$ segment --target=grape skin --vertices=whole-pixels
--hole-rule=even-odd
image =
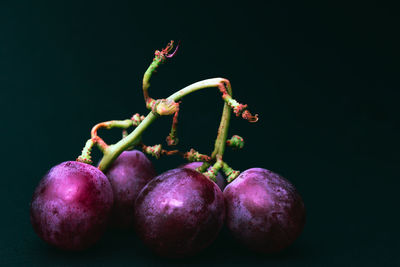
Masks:
[[[139,195],[135,203],[135,223],[136,231],[145,244],[157,254],[169,257],[182,257],[192,255],[207,247],[217,236],[223,224],[225,215],[225,210],[223,194],[217,185],[202,174],[196,171],[185,168],[178,168],[166,172],[153,179],[143,189]]]
[[[133,150],[131,151],[125,151],[119,155],[119,156],[105,173],[111,184],[114,195],[114,205],[112,211],[110,225],[115,228],[126,229],[133,227],[134,209],[134,203],[141,189],[152,179],[157,175],[150,160],[141,152],[137,150]]]
[[[252,168],[243,172],[232,182],[226,187],[223,193],[226,201],[227,215],[226,221],[228,227],[233,235],[244,245],[253,250],[264,253],[272,253],[279,252],[293,243],[300,234],[305,224],[305,210],[303,201],[293,185],[289,181],[275,173],[265,169],[259,168]]]
[[[227,183],[225,179],[219,171],[216,177],[216,183],[222,191],[225,187]],[[180,167],[182,168],[186,168],[195,169],[199,167],[204,163],[202,162],[190,162],[192,163],[188,163]]]
[[[89,247],[99,240],[106,228],[113,201],[113,195],[111,186],[106,176],[98,169],[90,165],[74,161],[68,161],[55,166],[42,179],[36,189],[33,196],[30,209],[30,216],[32,225],[38,236],[48,243],[62,249],[69,250],[82,250]]]

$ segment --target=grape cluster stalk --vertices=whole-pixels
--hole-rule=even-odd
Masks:
[[[98,123],[91,129],[91,135],[76,161],[68,161],[55,166],[42,178],[32,197],[30,217],[35,232],[46,242],[61,249],[72,250],[86,249],[96,243],[108,227],[134,230],[146,245],[157,254],[168,257],[184,257],[193,255],[204,249],[214,241],[225,224],[238,242],[255,251],[263,253],[274,253],[282,250],[294,242],[301,232],[305,223],[305,211],[302,199],[292,184],[281,176],[263,168],[252,168],[241,173],[229,166],[223,157],[226,146],[240,150],[244,145],[244,138],[234,134],[228,141],[228,131],[231,113],[252,123],[258,122],[258,115],[252,115],[247,106],[232,98],[232,89],[229,80],[222,78],[213,78],[197,82],[179,90],[165,99],[155,99],[149,96],[150,80],[157,68],[176,54],[179,46],[172,52],[174,45],[172,40],[163,50],[156,50],[153,60],[143,76],[143,96],[149,113],[145,116],[135,113],[131,118]],[[178,116],[183,98],[187,95],[206,88],[217,88],[221,94],[224,105],[214,149],[208,156],[192,148],[187,152],[164,149],[161,144],[147,145],[143,142],[143,134],[150,124],[162,116],[173,116],[171,130],[165,141],[169,147],[178,145]],[[158,159],[164,156],[179,155],[190,162],[157,176],[153,164],[145,154]],[[116,144],[107,144],[98,134],[98,129],[122,128],[122,137]],[[96,169],[93,165],[91,154],[93,147],[97,147],[103,155]]]

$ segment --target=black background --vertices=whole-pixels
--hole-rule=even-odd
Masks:
[[[177,2],[92,1],[88,2],[53,1],[2,1],[0,5],[0,84],[2,124],[1,129],[1,214],[0,265],[116,265],[211,264],[235,264],[281,266],[400,265],[398,228],[399,144],[399,71],[398,8],[378,1],[348,2],[326,1],[305,2],[271,1],[263,4],[251,1],[206,3],[197,1]],[[237,153],[228,149],[224,158],[235,168],[242,170],[252,167],[263,167],[279,173],[294,183],[304,199],[308,214],[305,230],[295,244],[282,253],[274,256],[256,255],[242,249],[224,234],[208,249],[195,258],[176,261],[157,258],[145,249],[132,233],[110,232],[94,247],[82,253],[61,252],[48,246],[35,235],[29,221],[29,204],[34,188],[47,170],[60,162],[74,159],[79,155],[93,125],[101,121],[129,118],[134,113],[146,114],[141,88],[142,75],[151,61],[155,50],[163,48],[170,39],[183,41],[178,54],[158,70],[151,82],[150,95],[156,98],[165,97],[189,84],[206,78],[225,77],[231,81],[235,98],[249,105],[250,110],[260,115],[260,121],[255,125],[232,116],[230,135],[237,134],[245,137],[246,147]],[[179,136],[181,141],[179,148],[186,150],[193,147],[204,153],[212,151],[223,103],[217,89],[208,89],[186,97],[181,105]],[[144,141],[149,144],[163,143],[169,131],[171,118],[160,118],[145,132]],[[158,173],[173,168],[184,161],[172,156],[155,162]],[[111,143],[117,141],[120,133],[116,130],[100,133]]]

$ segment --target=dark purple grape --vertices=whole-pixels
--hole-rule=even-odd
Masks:
[[[226,182],[226,181],[220,172],[219,171],[216,177],[216,183],[222,191],[225,187],[227,183]],[[186,168],[195,169],[199,167],[204,163],[202,162],[193,162],[185,164],[180,168]]]
[[[302,199],[292,184],[284,178],[268,170],[260,168],[253,168],[245,171],[226,187],[223,193],[225,198],[227,215],[226,219],[228,228],[237,239],[246,246],[255,251],[266,253],[271,253],[278,252],[292,244],[300,234],[305,224],[305,209]]]
[[[113,195],[111,186],[106,176],[98,169],[90,165],[74,161],[68,161],[55,166],[43,177],[35,191],[32,199],[30,211],[30,216],[33,227],[38,236],[50,244],[62,249],[71,250],[82,250],[94,244],[101,236],[106,228],[113,201]]]
[[[150,160],[141,152],[137,150],[133,150],[131,151],[125,151],[116,159],[105,173],[111,184],[114,195],[114,204],[111,217],[111,226],[118,228],[128,228],[133,227],[134,209],[134,203],[140,191],[150,180],[156,176],[156,173]]]
[[[199,172],[189,169],[178,168],[165,172],[152,180],[143,188],[138,197],[135,204],[135,227],[139,236],[149,248],[160,255],[170,257],[182,257],[192,255],[207,247],[217,236],[223,224],[225,215],[225,210],[223,194],[216,184]]]

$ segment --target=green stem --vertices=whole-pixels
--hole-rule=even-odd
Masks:
[[[211,158],[215,160],[218,155],[223,156],[225,150],[226,142],[229,126],[230,117],[231,113],[231,109],[225,101],[223,109],[223,113],[221,119],[217,137],[215,143],[214,150],[212,153]],[[232,91],[228,80],[221,78],[212,78],[214,79],[209,79],[198,82],[191,85],[175,93],[166,99],[177,101],[186,95],[198,90],[214,86],[218,87],[222,84],[226,84],[227,90],[230,95],[232,95]]]
[[[224,104],[223,113],[221,119],[217,137],[215,143],[214,150],[212,153],[211,158],[216,160],[217,156],[223,156],[225,150],[226,142],[228,134],[229,125],[231,113],[231,109],[227,103]]]
[[[98,168],[104,172],[114,160],[125,150],[131,146],[137,145],[140,140],[141,135],[147,128],[157,117],[156,115],[150,112],[142,122],[127,136],[115,144],[108,146],[104,153],[103,157],[100,162]]]
[[[162,58],[155,58],[146,71],[143,77],[143,93],[146,105],[146,107],[149,103],[149,101],[154,100],[149,96],[148,92],[148,88],[150,87],[150,80],[152,75],[162,62]]]
[[[149,82],[152,76],[152,75],[161,64],[165,62],[167,58],[169,58],[173,57],[177,50],[179,46],[179,42],[175,50],[172,54],[168,54],[172,49],[174,45],[174,41],[171,40],[166,47],[160,51],[156,50],[155,53],[155,57],[154,57],[152,62],[146,71],[143,77],[142,88],[146,106],[148,109],[152,109],[152,104],[155,100],[149,96],[148,91],[149,86],[150,88],[150,82]]]
[[[142,122],[127,136],[119,141],[118,143],[108,146],[104,153],[103,157],[100,162],[99,167],[100,171],[105,171],[116,158],[127,148],[140,142],[140,138],[143,132],[147,129],[150,124],[154,122],[157,117],[153,112],[150,112]],[[182,89],[176,92],[166,99],[169,100],[177,101],[189,94],[202,89],[213,87],[217,87],[221,85],[221,83],[226,83],[228,88],[228,93],[231,94],[231,89],[228,80],[221,78],[214,78],[197,82]],[[226,142],[230,116],[230,108],[225,102],[220,126],[218,131],[218,135],[215,144],[215,148],[213,154],[215,158],[218,155],[223,155]]]
[[[88,139],[83,149],[81,154],[76,160],[83,163],[92,164],[91,156],[91,152],[94,145],[94,143],[92,139]]]
[[[173,121],[172,124],[170,134],[167,136],[166,141],[169,146],[174,146],[178,144],[179,140],[177,137],[177,127],[178,121],[179,107],[178,105],[178,109],[175,113],[173,117]]]

